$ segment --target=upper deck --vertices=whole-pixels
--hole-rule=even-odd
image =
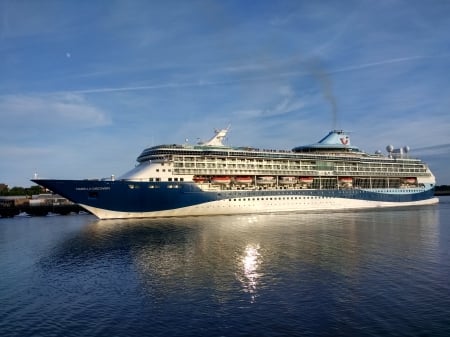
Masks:
[[[332,131],[327,136],[317,143],[295,148],[291,150],[272,150],[247,147],[235,147],[225,146],[221,142],[213,141],[196,145],[183,144],[159,145],[145,149],[137,159],[139,163],[160,161],[165,162],[169,161],[173,163],[175,172],[182,174],[215,174],[219,175],[258,174],[317,175],[381,176],[403,176],[407,175],[420,176],[427,176],[431,175],[425,163],[417,159],[405,157],[384,156],[380,154],[368,154],[351,145],[349,137],[342,131]],[[224,135],[218,131],[217,134]]]

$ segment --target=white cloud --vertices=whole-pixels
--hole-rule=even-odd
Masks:
[[[300,99],[293,97],[287,96],[289,97],[285,97],[272,108],[270,108],[264,111],[264,115],[266,116],[270,116],[281,115],[301,109],[305,106],[304,102]]]
[[[25,128],[39,126],[37,125],[50,127],[59,126],[81,128],[88,128],[109,125],[111,121],[107,114],[99,108],[86,100],[82,95],[66,94],[55,94],[42,96],[32,95],[12,95],[0,96],[0,117],[2,120],[2,128],[11,127]]]

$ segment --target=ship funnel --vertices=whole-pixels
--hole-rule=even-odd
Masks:
[[[334,130],[330,132],[329,133],[329,134],[318,142],[320,144],[325,144],[334,145],[338,144],[339,145],[350,146],[350,138],[348,134],[341,130]]]

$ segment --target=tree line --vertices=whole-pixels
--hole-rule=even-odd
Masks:
[[[436,186],[435,190],[435,194],[438,195],[450,195],[450,185],[439,185],[441,186]]]
[[[10,188],[6,184],[0,183],[0,196],[30,196],[45,193],[45,189],[42,187],[38,185],[34,185],[26,188],[17,186]]]

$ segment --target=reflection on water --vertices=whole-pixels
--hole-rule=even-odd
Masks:
[[[254,245],[250,244],[245,247],[244,255],[243,253],[240,263],[242,266],[242,273],[244,274],[237,273],[238,278],[241,282],[245,291],[251,294],[251,302],[254,302],[256,296],[259,278],[262,276],[259,272],[259,268],[261,263],[262,258],[259,252],[260,246],[259,244]]]
[[[319,334],[325,330],[331,334],[364,335],[359,327],[364,326],[375,335],[391,331],[403,331],[407,334],[436,332],[450,326],[450,294],[449,227],[445,219],[450,218],[450,207],[442,205],[435,207],[356,212],[300,213],[101,221],[88,217],[59,217],[10,221],[11,225],[0,225],[0,266],[6,277],[0,280],[0,302],[9,304],[0,309],[0,322],[0,333],[10,336],[29,335],[100,336],[123,335],[188,335],[201,330],[204,335],[234,335],[237,330],[242,335],[274,335]]]
[[[388,273],[411,261],[429,261],[437,258],[435,253],[439,243],[439,232],[436,228],[438,221],[438,212],[432,207],[415,211],[407,210],[387,211],[328,213],[228,216],[104,221],[94,221],[74,237],[69,238],[51,250],[51,255],[41,260],[42,266],[51,267],[62,263],[65,267],[84,268],[91,263],[103,269],[103,264],[119,261],[132,264],[145,291],[149,297],[167,298],[201,293],[223,303],[245,295],[249,303],[256,302],[259,287],[290,279],[296,279],[301,272],[315,267],[315,273],[339,275],[357,280],[360,273],[367,273],[367,264],[387,265],[384,269],[375,271],[382,274]]]

